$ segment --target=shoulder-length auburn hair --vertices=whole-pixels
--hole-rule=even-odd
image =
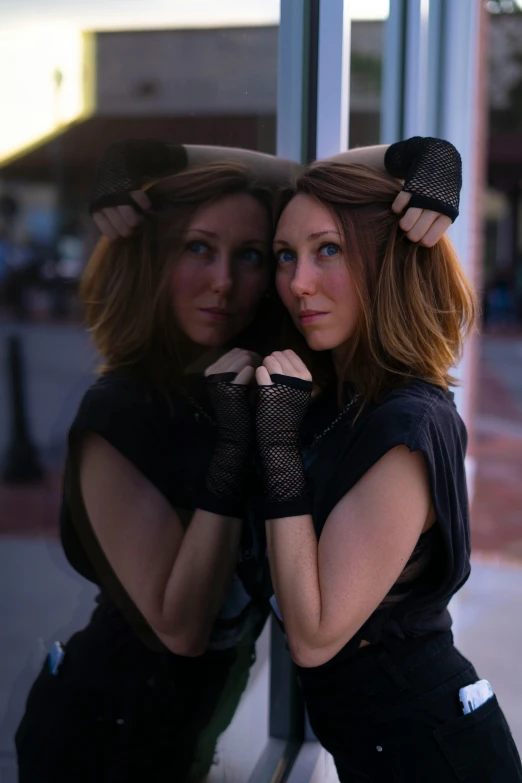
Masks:
[[[256,182],[247,169],[238,164],[214,163],[193,168],[159,180],[148,190],[154,209],[130,237],[111,242],[104,238],[99,241],[87,265],[81,282],[80,293],[88,327],[103,361],[100,372],[124,368],[155,386],[169,389],[178,382],[188,357],[182,348],[182,336],[173,316],[170,297],[170,281],[173,264],[183,248],[185,234],[196,210],[229,195],[246,193],[257,199],[265,208],[273,224],[273,193]],[[280,330],[281,309],[275,295],[264,299],[253,324],[235,341],[235,345],[259,351],[264,350],[262,342]]]
[[[404,385],[413,379],[420,379],[445,389],[458,383],[450,372],[460,358],[465,338],[474,325],[476,313],[475,294],[465,278],[450,240],[444,235],[432,248],[408,241],[399,225],[400,218],[390,208],[401,188],[397,180],[388,175],[360,165],[325,162],[310,165],[291,190],[286,190],[280,205],[281,210],[296,194],[307,194],[329,209],[338,224],[343,250],[360,303],[360,316],[355,333],[349,343],[344,365],[338,373],[340,395],[343,381],[351,380],[364,404],[377,401],[387,391]],[[325,375],[325,356],[313,357],[302,339],[299,349],[318,370],[319,378]]]

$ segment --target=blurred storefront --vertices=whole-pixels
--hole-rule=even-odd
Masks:
[[[484,258],[484,297],[486,325],[492,328],[515,329],[522,324],[522,13],[517,13],[514,4],[501,4],[490,4],[489,67],[489,118],[488,185],[485,213],[487,237]]]

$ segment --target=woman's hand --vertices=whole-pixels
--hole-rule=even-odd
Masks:
[[[115,240],[128,237],[133,233],[135,229],[143,220],[143,214],[131,205],[122,205],[118,206],[108,207],[93,213],[93,219],[102,234],[110,240]],[[134,190],[128,193],[142,211],[148,211],[151,207],[151,200],[143,190]]]
[[[400,221],[400,225],[410,240],[429,247],[436,243],[459,214],[460,193],[462,185],[462,163],[460,154],[453,144],[443,139],[416,136],[394,143],[387,148],[384,158],[385,168],[393,176],[403,181],[403,189],[391,207],[398,215],[408,206],[407,212]]]
[[[221,375],[230,375],[230,382],[237,384],[248,385],[254,378],[255,369],[261,364],[261,357],[254,352],[237,348],[235,348],[225,354],[207,368],[204,373],[205,377]]]
[[[265,499],[265,520],[300,515],[309,513],[310,504],[299,445],[299,433],[311,398],[312,386],[311,374],[300,358],[291,349],[281,352],[277,351],[264,359],[263,365],[256,370],[256,379],[259,387],[258,404],[256,414],[256,435],[262,467]]]
[[[446,232],[452,223],[452,218],[435,211],[414,207],[407,209],[399,224],[409,240],[427,247],[433,247]],[[408,206],[413,194],[402,190],[397,196],[392,205],[392,210],[397,214],[401,214]]]
[[[217,439],[215,449],[208,469],[204,488],[201,494],[199,505],[202,509],[227,516],[242,518],[248,483],[246,479],[251,465],[255,443],[254,412],[250,403],[248,385],[254,376],[254,369],[262,359],[253,352],[236,348],[230,351],[207,368],[205,372],[205,381],[217,428]]]
[[[312,377],[308,369],[304,363],[294,351],[290,350],[274,352],[263,360],[262,365],[256,371],[256,379],[259,386],[272,385],[271,375],[286,376],[312,382]]]

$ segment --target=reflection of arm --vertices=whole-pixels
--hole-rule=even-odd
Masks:
[[[161,492],[128,460],[102,437],[90,432],[82,441],[80,465],[80,479],[84,502],[90,522],[101,547],[124,588],[156,634],[171,651],[186,656],[200,655],[205,651],[214,622],[235,569],[242,524],[239,520],[196,509],[185,532],[178,516]]]
[[[90,210],[92,214],[111,207],[134,203],[128,194],[139,190],[166,176],[178,173],[189,167],[219,162],[234,162],[241,163],[252,171],[262,184],[270,187],[289,186],[300,169],[299,164],[270,155],[242,149],[212,146],[202,146],[168,143],[155,139],[126,139],[112,144],[106,149],[96,169],[90,203]]]
[[[389,145],[373,145],[375,146],[361,147],[351,149],[332,156],[324,160],[350,164],[364,165],[372,168],[384,173],[386,170],[384,163],[384,157]]]
[[[266,184],[271,186],[288,185],[295,176],[299,174],[301,167],[298,163],[271,155],[254,151],[237,148],[191,145],[183,145],[187,154],[188,166],[203,165],[220,161],[240,163],[247,167]]]
[[[189,166],[200,165],[220,161],[237,162],[243,164],[271,184],[286,184],[301,171],[302,167],[297,163],[266,154],[235,148],[188,145],[183,145],[186,152]],[[344,163],[365,165],[385,173],[384,157],[389,145],[375,145],[350,149],[324,160]]]

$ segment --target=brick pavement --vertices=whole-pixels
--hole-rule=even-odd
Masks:
[[[476,462],[475,489],[471,510],[472,545],[475,552],[501,555],[510,558],[522,559],[522,397],[518,398],[509,387],[509,364],[502,373],[485,354],[495,352],[495,338],[489,336],[489,352],[482,351],[479,367],[477,409],[474,430],[475,434],[473,452]],[[512,338],[512,362],[521,362],[522,338]],[[510,343],[499,337],[504,347]]]
[[[0,535],[7,535],[47,537],[57,535],[61,492],[62,470],[56,469],[47,473],[42,481],[29,484],[22,484],[8,485],[4,482],[0,482]]]

